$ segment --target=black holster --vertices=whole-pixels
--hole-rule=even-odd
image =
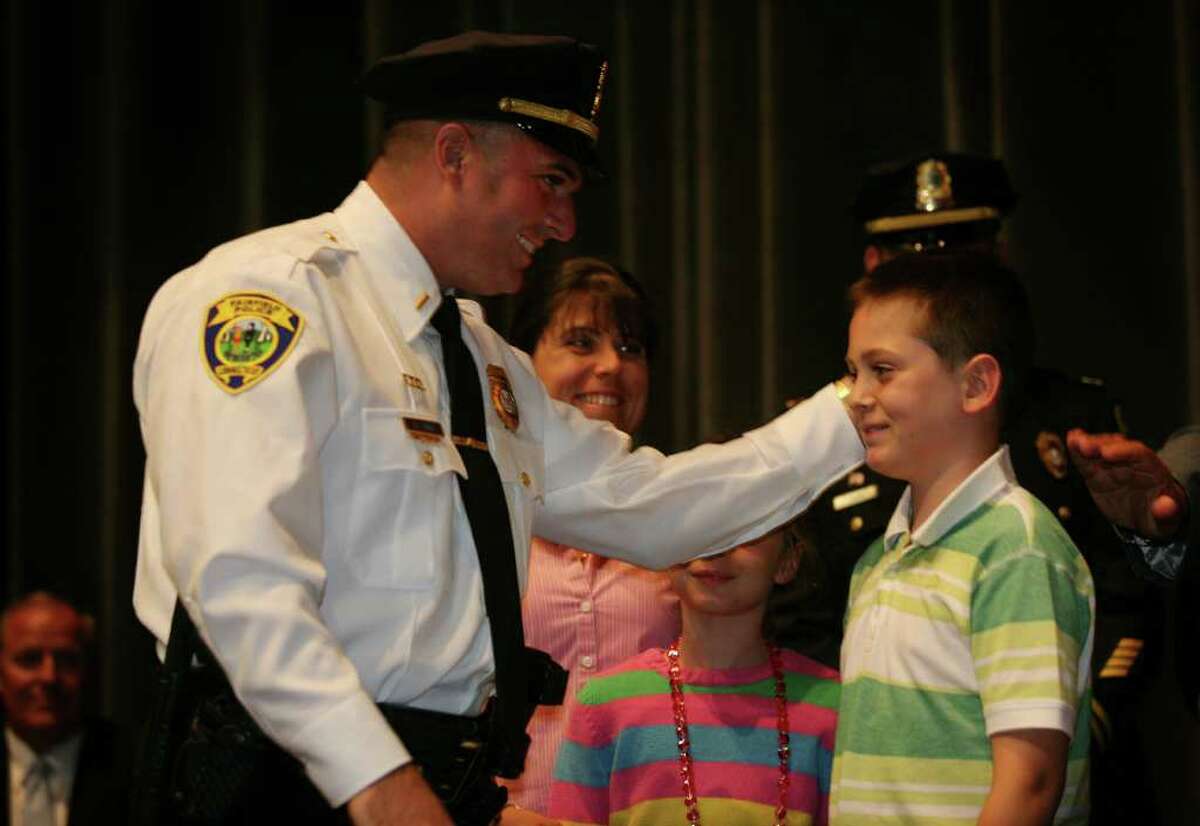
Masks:
[[[308,779],[301,764],[268,738],[239,703],[218,664],[200,640],[181,603],[177,603],[166,655],[159,676],[135,776],[132,826],[224,826],[268,822],[349,823],[344,808],[334,812]],[[506,802],[507,790],[494,784],[493,776],[518,777],[523,769],[529,741],[523,731],[521,741],[514,744],[493,736],[491,710],[478,717],[466,717],[385,704],[379,707],[458,824],[489,824]],[[561,704],[568,674],[544,652],[526,648],[529,717],[539,704]]]
[[[135,826],[227,826],[273,822],[313,824],[348,824],[344,811],[334,811],[307,778],[300,763],[269,740],[237,700],[221,668],[201,641],[183,606],[177,600],[165,659],[160,669],[135,771],[131,823]]]

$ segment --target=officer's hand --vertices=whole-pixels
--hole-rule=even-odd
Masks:
[[[1186,492],[1155,452],[1145,444],[1118,434],[1090,434],[1076,428],[1068,433],[1067,442],[1073,461],[1079,469],[1097,506],[1109,521],[1148,538],[1167,539],[1174,536],[1184,521],[1188,505]]]
[[[453,826],[453,822],[435,794],[425,781],[416,765],[410,763],[389,773],[351,798],[348,805],[348,812],[353,826]]]
[[[551,819],[530,810],[511,805],[501,811],[499,826],[562,826],[561,821]]]

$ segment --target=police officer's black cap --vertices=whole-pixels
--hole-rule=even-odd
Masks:
[[[607,62],[597,47],[567,37],[500,34],[474,31],[426,43],[406,52],[381,58],[367,73],[362,82],[366,95],[385,104],[387,125],[406,119],[473,119],[511,123],[533,137],[578,162],[585,171],[596,176],[600,172],[596,150],[599,133],[597,120],[608,73]]]
[[[886,241],[890,238],[918,234],[941,238],[981,230],[995,234],[1001,220],[1014,206],[1017,198],[1002,163],[991,157],[958,153],[923,154],[905,161],[876,168],[869,172],[854,206],[854,214],[871,240]]]

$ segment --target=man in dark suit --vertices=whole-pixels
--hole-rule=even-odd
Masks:
[[[0,617],[0,698],[3,704],[4,737],[0,742],[0,753],[7,768],[7,782],[1,788],[0,824],[7,826],[74,826],[78,824],[123,821],[126,815],[129,764],[113,727],[101,720],[87,720],[82,715],[86,648],[91,635],[91,622],[66,601],[40,591],[20,599],[7,608]]]

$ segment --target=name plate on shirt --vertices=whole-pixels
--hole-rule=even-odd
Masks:
[[[402,421],[410,437],[422,442],[435,443],[442,441],[444,437],[444,431],[440,423],[436,421],[412,417],[403,417]]]
[[[834,511],[840,511],[877,498],[879,494],[878,485],[872,484],[853,491],[848,492],[835,496],[832,501],[832,507]]]

